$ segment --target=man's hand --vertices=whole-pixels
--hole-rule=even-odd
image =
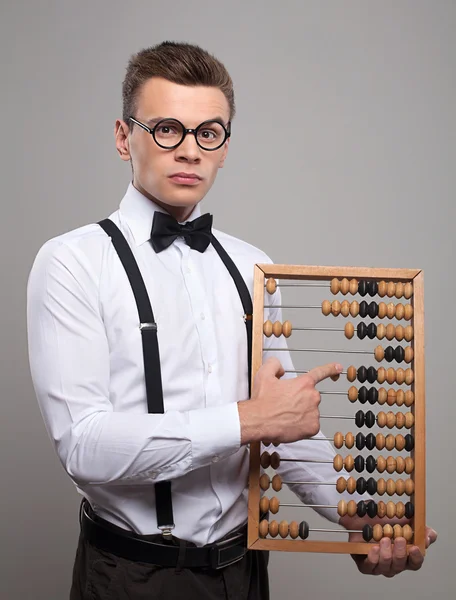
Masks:
[[[378,543],[373,543],[368,555],[351,555],[361,573],[372,575],[383,575],[389,578],[394,576],[406,570],[416,571],[420,569],[425,558],[417,546],[411,546],[407,556],[406,544],[405,538],[397,538],[393,544],[389,538],[384,538]],[[378,518],[368,520],[357,517],[343,517],[338,521],[347,529],[361,529],[367,523],[374,526],[377,523],[384,524],[387,522],[392,523],[392,521]],[[436,531],[426,526],[426,548],[436,541],[437,537]],[[349,533],[349,542],[363,542],[362,533]],[[409,521],[406,519],[395,519],[394,522],[403,525]]]

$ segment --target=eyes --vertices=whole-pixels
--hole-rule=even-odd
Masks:
[[[199,139],[207,143],[210,142],[216,142],[223,138],[225,134],[223,127],[218,122],[211,122],[204,124],[203,128],[197,127],[197,135]],[[179,138],[179,139],[183,136],[184,130],[180,123],[171,121],[158,124],[155,128],[155,135],[160,138],[170,140],[170,139]]]

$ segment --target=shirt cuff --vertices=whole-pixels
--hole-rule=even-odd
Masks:
[[[196,469],[212,463],[216,463],[238,451],[240,447],[241,435],[239,414],[237,401],[221,406],[189,411],[189,419],[190,437],[192,445],[192,469]]]

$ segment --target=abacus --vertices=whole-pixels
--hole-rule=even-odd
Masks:
[[[387,340],[395,344],[363,350],[333,350],[329,348],[297,348],[287,340],[287,349],[292,357],[294,352],[333,352],[330,361],[341,361],[337,353],[370,354],[379,363],[405,363],[405,367],[352,365],[333,379],[349,389],[331,391],[331,378],[319,385],[321,418],[350,419],[355,428],[380,428],[379,433],[349,432],[345,429],[323,439],[330,440],[338,450],[345,448],[354,452],[345,456],[337,453],[333,461],[316,460],[307,462],[332,462],[335,471],[366,473],[370,476],[339,477],[335,487],[338,492],[368,494],[373,498],[365,501],[340,500],[334,508],[340,516],[385,517],[386,524],[365,525],[359,530],[364,542],[355,542],[318,539],[318,532],[332,532],[335,538],[351,530],[313,527],[302,518],[289,522],[278,517],[281,507],[312,508],[304,503],[283,503],[278,496],[269,496],[268,489],[279,494],[283,484],[305,484],[310,482],[284,481],[278,473],[271,477],[263,470],[278,468],[283,459],[273,447],[261,453],[261,443],[250,443],[250,459],[248,513],[248,548],[268,550],[368,554],[371,542],[377,542],[384,537],[407,539],[407,550],[413,543],[425,554],[425,380],[424,357],[424,304],[423,271],[414,269],[394,269],[256,264],[254,274],[252,364],[252,384],[267,352],[264,348],[264,339],[290,338],[295,331],[325,331],[324,335],[337,337],[349,345],[355,336],[360,340]],[[264,318],[264,311],[275,293],[285,287],[302,288],[298,293],[304,293],[309,287],[323,289],[324,296],[320,304],[276,305],[276,308],[296,309],[296,321],[272,322]],[[349,406],[369,403],[371,410],[357,410],[353,416],[323,416],[326,394],[336,394]],[[299,309],[316,310],[331,322],[326,327],[299,326]],[[406,456],[362,455],[362,450],[407,452]],[[386,520],[394,517],[410,519],[410,524],[393,526]],[[375,497],[405,495],[404,501],[381,501]],[[359,296],[360,300],[337,299],[337,294]],[[394,320],[400,324],[374,323],[374,319]],[[358,317],[364,320],[354,323],[350,320],[338,326],[339,321]],[[375,410],[386,404],[390,410]],[[384,428],[404,431],[388,433]],[[376,479],[373,474],[390,475]],[[364,386],[365,382],[384,386]],[[310,438],[317,444],[321,438]],[[373,298],[378,296],[382,301],[376,302]],[[335,485],[324,481],[320,485]],[[293,373],[307,373],[304,369]],[[370,295],[371,301],[363,300]]]

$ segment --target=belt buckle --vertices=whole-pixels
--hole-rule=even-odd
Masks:
[[[228,545],[237,540],[242,541],[244,534],[238,534],[228,539],[217,543],[216,543],[211,547],[209,555],[211,567],[216,570],[224,568],[241,560],[246,555],[246,548],[240,544],[238,545]]]

